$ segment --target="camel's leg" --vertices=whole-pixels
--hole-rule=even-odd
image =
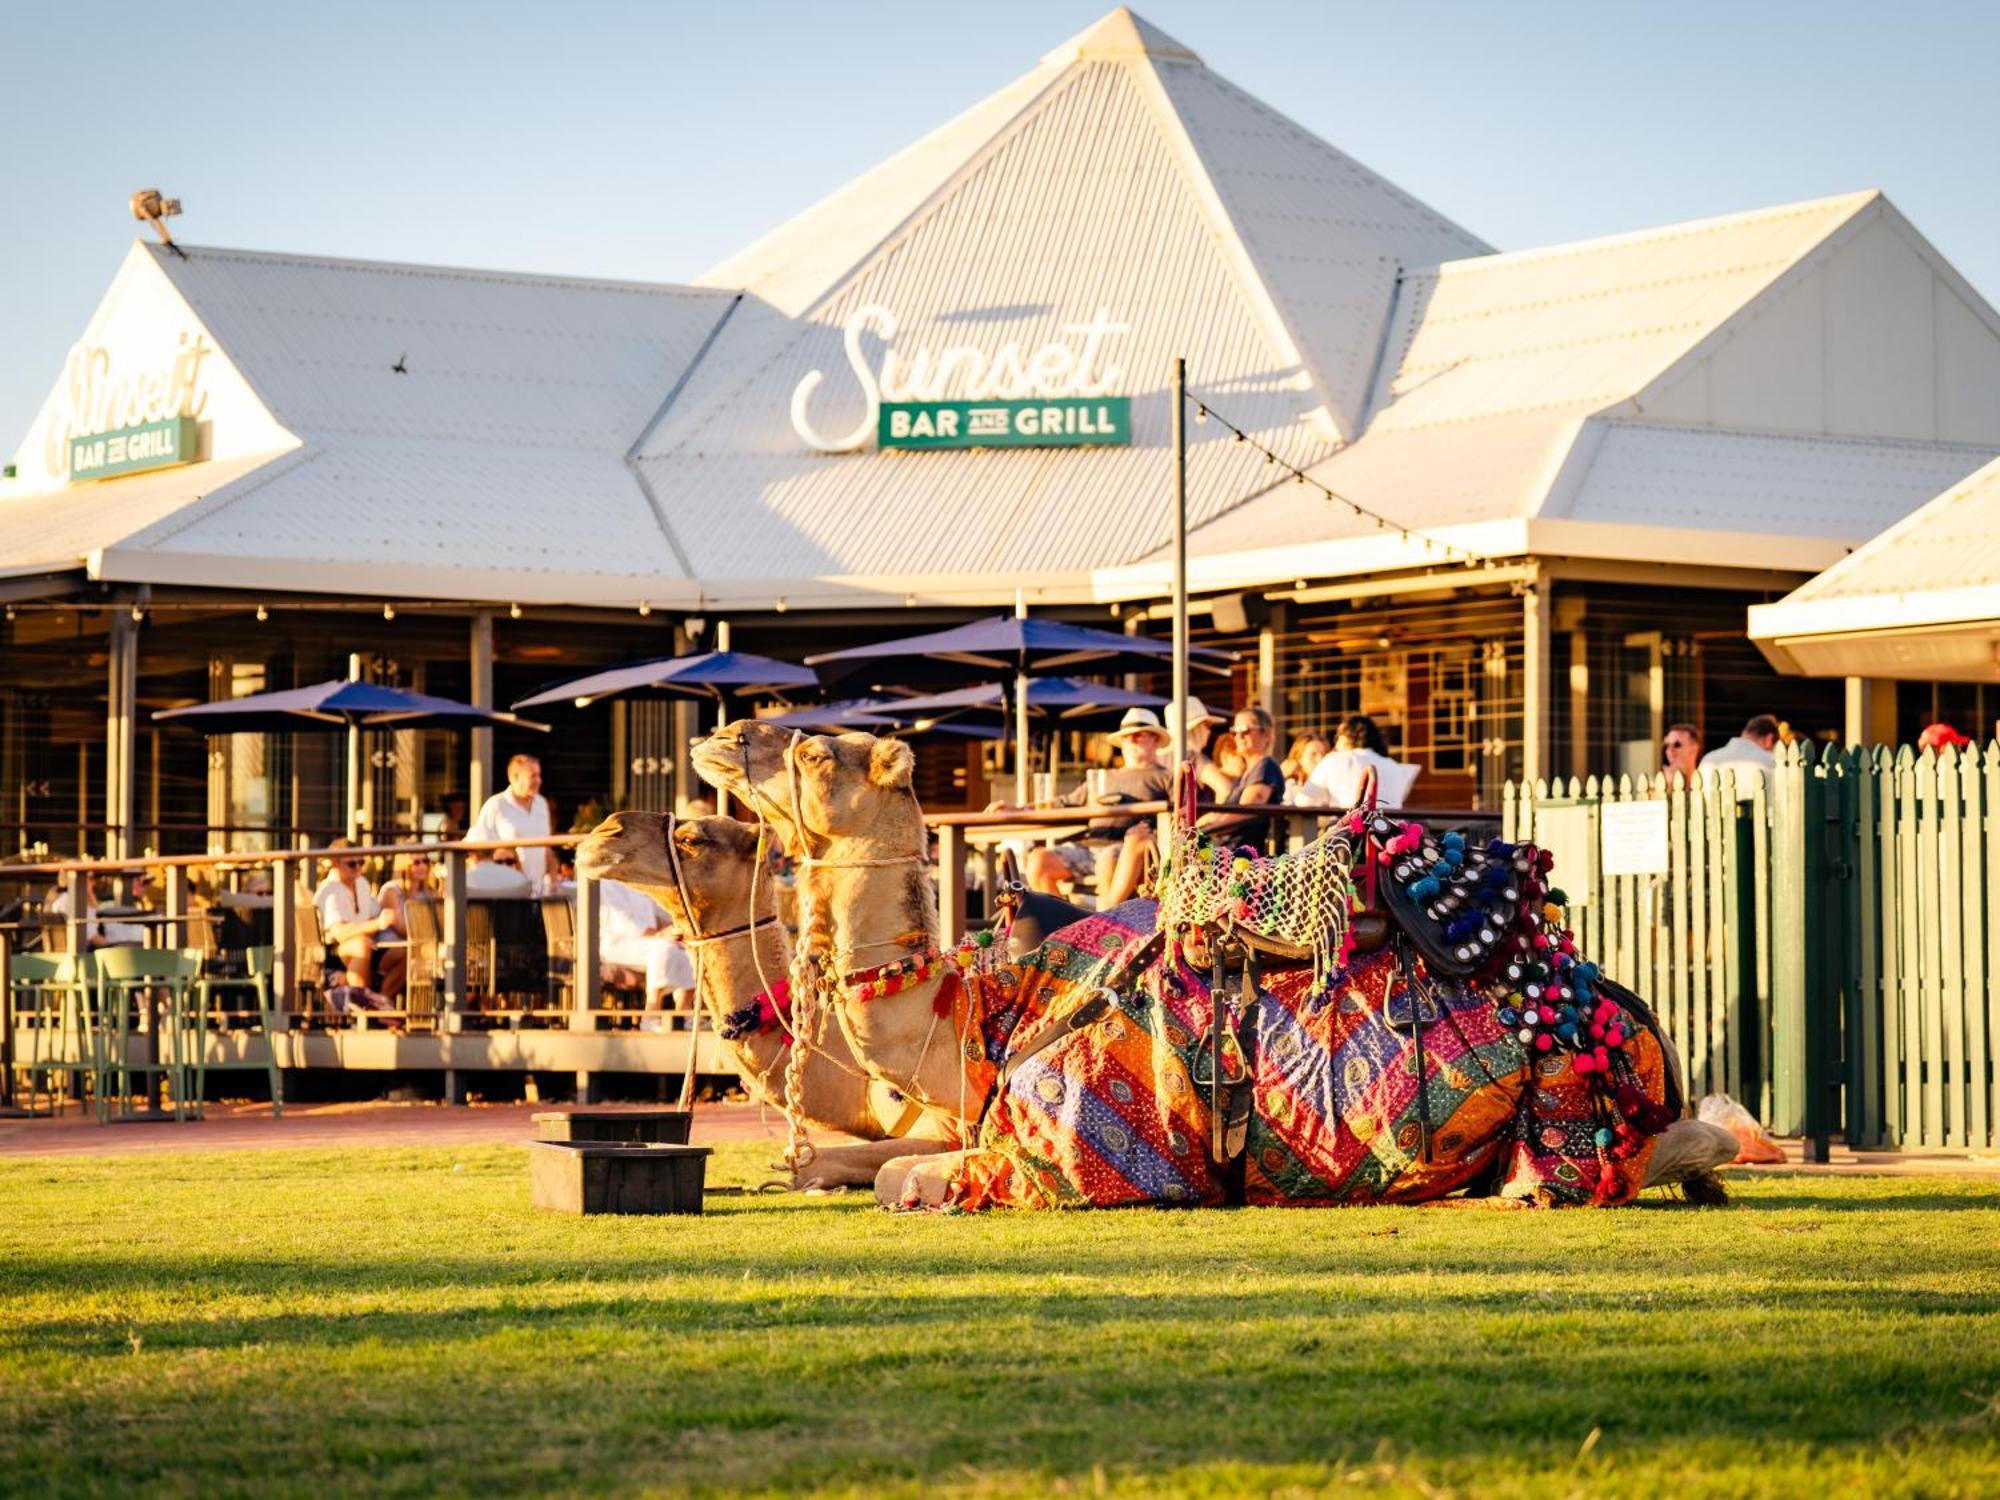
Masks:
[[[885,1207],[941,1207],[954,1173],[963,1156],[955,1151],[942,1155],[905,1155],[886,1162],[876,1177],[874,1184],[877,1201]]]
[[[792,1186],[796,1189],[812,1187],[866,1187],[876,1181],[878,1171],[890,1160],[948,1148],[945,1142],[891,1139],[852,1145],[820,1147],[811,1162],[794,1174]]]

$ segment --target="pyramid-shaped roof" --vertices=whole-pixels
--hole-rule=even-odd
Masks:
[[[1064,261],[1131,261],[1143,258],[1145,218],[1129,219],[1115,182],[1101,195],[1073,198],[1065,190],[1078,177],[1150,172],[1153,191],[1186,204],[1198,229],[1216,245],[1233,292],[1252,312],[1272,353],[1305,374],[1334,435],[1349,441],[1359,432],[1378,349],[1400,271],[1491,250],[1483,241],[1208,69],[1194,51],[1122,6],[1044,56],[1033,70],[697,279],[703,284],[739,289],[793,317],[811,315],[893,258],[932,282],[957,265],[940,258],[955,238],[932,234],[929,254],[916,258],[905,245],[936,220],[974,220],[963,232],[983,233],[1000,205],[991,195],[1027,163],[1060,146],[1064,169],[1045,194],[1021,193],[1005,202],[1017,222],[1059,231]],[[1045,254],[1018,270],[1026,295],[1043,300],[1058,292]]]

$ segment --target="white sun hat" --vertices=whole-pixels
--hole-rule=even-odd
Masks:
[[[1114,743],[1127,739],[1136,733],[1149,732],[1166,737],[1168,732],[1157,713],[1151,707],[1135,706],[1128,709],[1123,716],[1118,727],[1107,737]]]

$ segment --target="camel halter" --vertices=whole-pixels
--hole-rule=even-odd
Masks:
[[[696,910],[685,880],[682,863],[674,836],[681,820],[670,812],[663,821],[663,841],[675,889],[691,935],[683,940],[683,947],[694,950],[751,933],[768,926],[781,925],[781,920],[776,913],[763,918],[754,917],[748,922],[716,932],[704,932],[696,916]],[[754,886],[750,911],[754,912]]]

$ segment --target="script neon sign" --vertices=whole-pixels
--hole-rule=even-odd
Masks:
[[[213,350],[198,332],[181,334],[173,359],[164,367],[125,372],[115,370],[110,350],[100,345],[76,344],[69,353],[58,393],[58,405],[46,434],[45,460],[51,473],[70,473],[73,440],[146,427],[180,418],[200,419],[208,399],[201,380],[201,364]]]
[[[889,308],[871,303],[854,310],[843,327],[843,344],[850,369],[866,401],[865,415],[851,431],[833,436],[820,432],[808,411],[810,399],[826,377],[816,368],[801,378],[791,397],[791,421],[800,438],[818,451],[836,453],[857,450],[877,433],[882,402],[995,401],[1102,397],[1119,387],[1125,373],[1120,365],[1099,365],[1105,338],[1130,331],[1129,326],[1112,320],[1108,310],[1100,307],[1089,321],[1061,326],[1062,339],[1027,351],[1015,340],[988,351],[974,345],[954,345],[935,350],[925,347],[905,355],[894,347],[899,323]],[[879,369],[871,367],[861,339],[871,329],[885,344]]]

